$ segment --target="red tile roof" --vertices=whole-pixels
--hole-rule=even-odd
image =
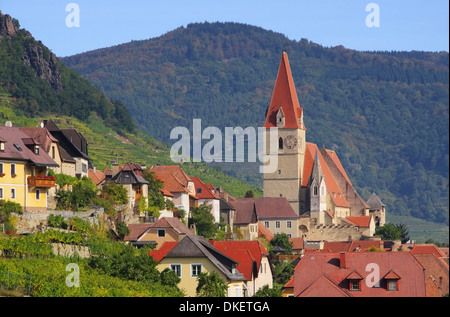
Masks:
[[[303,125],[299,122],[304,122],[301,120],[302,114],[302,109],[299,104],[298,98],[291,71],[288,58],[287,53],[283,51],[280,62],[278,72],[273,91],[264,126],[265,128],[276,127],[276,116],[280,106],[285,117],[285,128],[300,128],[304,129]]]
[[[180,192],[184,192],[189,193],[187,186],[189,181],[192,181],[179,166],[152,166],[150,171],[155,173],[155,177],[163,181],[164,185],[164,188],[172,193]]]
[[[439,258],[440,257],[445,257],[445,254],[438,248],[433,244],[427,244],[425,245],[415,245],[411,251],[412,254],[433,254]]]
[[[200,178],[196,177],[190,177],[194,184],[196,192],[195,193],[195,197],[199,199],[219,199],[221,198],[210,190],[212,189],[210,188],[215,189],[213,185],[209,184],[205,184]],[[202,189],[200,191],[200,193],[198,189]]]
[[[102,181],[105,179],[105,173],[99,170],[88,169],[88,177],[92,180],[95,185],[97,185]]]
[[[344,221],[346,220],[351,223],[359,227],[360,227],[364,228],[369,227],[372,220],[372,216],[357,216],[353,217],[347,217],[343,219]]]
[[[302,185],[304,187],[308,186],[308,183],[312,170],[314,159],[317,153],[322,171],[325,178],[325,184],[328,192],[335,205],[341,207],[350,207],[344,196],[338,186],[333,176],[321,154],[316,144],[311,143],[307,142],[306,145]]]
[[[262,257],[268,255],[268,253],[264,246],[258,241],[212,241],[212,245],[221,252],[238,262],[237,270],[242,273],[247,280],[252,280],[252,276],[258,274],[261,263]],[[257,265],[254,268],[254,262]]]
[[[195,235],[195,233],[190,230],[181,220],[176,217],[162,217],[156,222],[154,223],[149,227],[154,228],[170,228],[172,229],[178,234]]]
[[[425,297],[425,277],[423,268],[411,253],[403,252],[370,252],[344,253],[345,257],[345,267],[341,269],[341,254],[337,253],[308,252],[299,262],[295,268],[294,277],[294,296],[335,296],[339,294],[337,287],[346,294],[357,297],[380,297],[384,296],[401,297]],[[357,272],[363,279],[360,283],[360,291],[349,291],[349,285],[348,276],[351,276],[352,272]],[[390,277],[400,278],[398,291],[387,291],[385,276]],[[371,278],[375,271],[371,268],[376,265],[379,269],[380,287],[373,287],[365,281],[368,279],[372,282]],[[324,279],[323,281],[319,283],[320,279]]]
[[[157,250],[151,250],[149,254],[149,256],[152,256],[154,260],[160,262],[170,250],[172,250],[178,243],[179,242],[171,241],[166,241],[168,242],[164,242],[162,246]]]

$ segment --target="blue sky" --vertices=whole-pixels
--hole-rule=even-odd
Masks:
[[[413,50],[436,51],[449,51],[449,0],[281,0],[274,1],[262,0],[169,0],[163,1],[145,0],[89,0],[0,0],[0,11],[18,19],[22,27],[30,31],[36,39],[41,41],[60,57],[120,44],[134,40],[141,40],[160,36],[176,28],[194,22],[239,22],[253,25],[284,34],[290,39],[297,40],[304,38],[328,47],[339,45],[358,50],[386,50],[409,51]],[[66,12],[66,7],[70,2],[79,6],[79,27],[67,27],[66,19],[73,11]],[[379,21],[379,27],[368,27],[365,20],[369,14],[377,14]],[[378,11],[366,11],[366,7],[370,2],[378,5]]]

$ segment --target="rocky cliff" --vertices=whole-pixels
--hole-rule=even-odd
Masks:
[[[24,49],[22,59],[25,64],[34,70],[36,76],[46,81],[51,85],[52,89],[58,92],[62,90],[62,84],[61,75],[57,63],[57,57],[50,51],[39,41],[33,41],[26,42],[28,43]],[[3,15],[0,10],[0,41],[7,40],[12,38],[22,32],[23,32],[23,36],[28,38],[33,39],[29,32],[20,29],[18,21],[7,14]]]

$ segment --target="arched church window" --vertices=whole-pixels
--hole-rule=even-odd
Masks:
[[[283,149],[283,140],[280,136],[279,141],[279,149]]]
[[[314,195],[317,196],[318,192],[318,190],[317,186],[314,186]]]

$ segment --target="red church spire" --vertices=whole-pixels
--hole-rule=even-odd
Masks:
[[[276,117],[279,109],[281,107],[285,119],[284,128],[299,128],[304,129],[302,114],[302,108],[300,107],[293,79],[288,59],[287,52],[283,51],[274,88],[270,104],[267,113],[264,126],[266,128],[277,127],[277,121]]]

